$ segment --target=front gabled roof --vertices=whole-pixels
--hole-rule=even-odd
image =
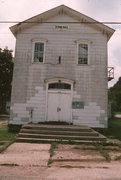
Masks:
[[[11,27],[10,28],[10,29],[16,38],[17,31],[18,32],[21,28],[21,30],[27,28],[31,25],[32,27],[34,24],[41,23],[47,23],[47,20],[51,18],[60,14],[65,14],[72,17],[73,18],[77,20],[80,24],[83,23],[87,24],[92,27],[97,29],[108,36],[108,40],[111,37],[115,30],[105,25],[104,24],[97,21],[83,14],[68,7],[64,5],[62,5],[57,7],[40,14],[24,21],[15,25]],[[49,23],[51,23],[50,21]],[[62,23],[61,21],[60,23]],[[64,23],[66,23],[65,21]],[[74,23],[73,21],[72,23]]]

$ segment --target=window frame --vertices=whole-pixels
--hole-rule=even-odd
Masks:
[[[76,41],[77,45],[77,65],[84,66],[85,65],[86,66],[90,64],[90,41],[86,40],[78,40]],[[86,44],[88,47],[87,62],[87,64],[79,64],[79,45],[81,44]]]
[[[73,87],[75,83],[75,81],[70,79],[60,78],[51,78],[49,79],[44,80],[45,84],[46,82],[46,88],[48,92],[56,92],[54,91],[60,92],[62,91],[67,92],[65,91],[69,92],[71,91],[72,92],[73,91]],[[71,89],[49,89],[49,84],[55,83],[59,83],[59,82],[71,85]]]
[[[45,63],[45,54],[46,44],[47,40],[46,39],[42,39],[38,38],[39,39],[32,39],[32,44],[33,42],[32,49],[32,63],[37,63],[41,64]],[[43,62],[39,62],[38,60],[38,62],[34,61],[35,45],[37,43],[43,43],[44,45],[43,59]]]
[[[51,82],[53,83],[49,83],[48,86],[48,90],[62,90],[60,91],[65,90],[67,90],[65,91],[71,90],[71,84],[66,82]],[[54,86],[55,84],[55,87],[50,87],[51,85]],[[68,85],[68,89],[67,87]],[[62,85],[62,86],[61,87],[61,85]],[[66,88],[65,89],[65,87],[66,87]]]

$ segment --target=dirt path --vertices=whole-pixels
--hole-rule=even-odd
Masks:
[[[111,158],[111,162],[107,162],[104,156],[101,155],[99,151],[95,150],[89,150],[94,147],[89,146],[84,148],[84,146],[70,145],[59,145],[54,154],[51,158],[51,162],[48,168],[48,161],[50,158],[49,150],[50,148],[50,144],[42,144],[20,143],[15,143],[10,146],[7,150],[0,154],[0,180],[76,180],[115,180],[121,180],[121,160],[117,161],[114,160],[116,156],[120,156],[121,152],[119,147],[115,146],[110,147],[110,151],[109,153]]]

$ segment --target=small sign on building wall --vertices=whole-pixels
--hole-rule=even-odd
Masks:
[[[56,29],[60,31],[67,30],[68,30],[69,27],[64,25],[56,25],[55,28]]]
[[[84,109],[84,102],[78,101],[73,101],[72,104],[72,109]]]

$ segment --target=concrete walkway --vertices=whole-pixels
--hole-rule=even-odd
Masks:
[[[115,117],[117,118],[121,118],[121,114],[116,114]]]
[[[84,150],[79,149],[80,146],[74,145],[59,145],[54,154],[52,158],[51,157],[52,162],[48,168],[48,161],[50,157],[49,151],[50,147],[50,144],[42,144],[22,143],[13,143],[8,149],[2,153],[0,153],[0,180],[76,180],[114,180],[121,180],[121,161],[114,161],[114,156],[121,155],[120,148],[115,152],[114,150],[110,153],[112,161],[108,163],[105,159],[98,151]],[[109,147],[115,149],[120,147],[113,147]]]

